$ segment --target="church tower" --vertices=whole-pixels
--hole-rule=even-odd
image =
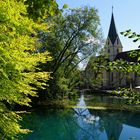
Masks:
[[[107,53],[110,60],[111,61],[113,61],[117,54],[121,52],[122,52],[122,45],[117,32],[114,19],[113,10],[112,11],[111,21],[110,25],[108,35],[106,42],[106,50],[105,48],[106,55]]]
[[[113,61],[117,55],[118,53],[122,52],[122,46],[121,42],[119,38],[119,36],[116,29],[114,17],[113,12],[113,7],[112,9],[112,13],[110,25],[108,34],[105,47],[105,53],[108,57],[110,61]],[[109,88],[115,87],[114,86],[114,85],[117,86],[114,84],[118,83],[117,80],[118,82],[119,73],[115,72],[108,71],[104,71],[103,74],[103,86]]]

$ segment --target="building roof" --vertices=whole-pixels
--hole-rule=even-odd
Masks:
[[[116,28],[114,19],[113,12],[112,13],[112,14],[110,26],[108,36],[110,39],[110,40],[112,43],[113,45],[115,43],[116,39],[118,36]]]
[[[134,53],[137,54],[139,51],[140,53],[140,49],[136,49],[138,50],[133,50],[119,53],[116,55],[115,60],[120,60],[120,59],[124,60],[128,62],[138,62],[138,59],[139,55],[134,55],[130,56],[132,53],[132,52],[136,52]]]

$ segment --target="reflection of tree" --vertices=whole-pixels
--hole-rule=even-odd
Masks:
[[[134,121],[131,119],[136,120],[136,117],[139,118],[139,114],[133,114],[130,112],[124,112],[118,111],[120,112],[106,111],[100,111],[89,109],[86,108],[86,105],[84,101],[84,98],[82,97],[78,105],[78,106],[82,105],[83,108],[70,109],[66,109],[62,110],[62,109],[57,110],[51,109],[46,109],[40,110],[37,112],[31,113],[24,117],[24,123],[23,121],[25,127],[30,129],[34,132],[24,137],[23,136],[23,140],[99,140],[101,137],[101,140],[105,140],[107,134],[108,140],[119,140],[120,135],[123,128],[123,123],[130,125],[138,126],[137,123],[139,123],[139,119],[138,118],[134,125]]]
[[[65,109],[65,110],[60,109],[58,110],[50,109],[46,111],[44,110],[40,110],[36,112],[31,113],[31,114],[24,117],[24,122],[23,122],[25,127],[30,129],[33,130],[33,133],[28,134],[30,135],[25,136],[22,138],[20,139],[27,140],[76,140],[75,137],[75,132],[77,131],[77,127],[73,121],[73,117],[74,115],[72,111],[70,110]]]
[[[78,109],[74,110],[74,111],[76,115],[75,116],[76,120],[76,124],[79,129],[77,131],[78,135],[80,138],[85,140],[87,137],[87,139],[98,140],[99,138],[100,133],[99,133],[98,129],[99,131],[100,126],[99,126],[97,118],[91,115],[88,111],[88,109]]]
[[[76,123],[79,129],[77,130],[77,134],[81,136],[80,137],[79,139],[83,139],[83,138],[85,139],[98,140],[100,136],[100,135],[103,131],[103,127],[99,124],[99,120],[100,118],[94,114],[95,115],[90,114],[89,110],[86,107],[85,101],[84,100],[84,96],[82,95],[78,104],[77,105],[78,107],[80,106],[81,108],[77,108],[73,109],[73,110],[75,113]]]
[[[35,112],[24,117],[24,125],[25,127],[30,129],[34,132],[30,134],[19,139],[26,140],[32,140],[30,139],[37,140],[46,140],[44,139],[51,140],[90,140],[88,139],[94,140],[98,140],[99,138],[99,127],[100,127],[96,120],[92,121],[94,122],[92,123],[87,122],[87,119],[90,119],[90,114],[86,114],[86,116],[84,112],[88,109],[84,109],[82,112],[82,109],[79,109],[80,114],[77,114],[71,110],[66,110],[68,109],[63,110],[59,109],[60,110],[53,110],[47,111],[41,110],[37,112]]]

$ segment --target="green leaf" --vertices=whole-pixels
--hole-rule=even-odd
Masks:
[[[136,42],[140,39],[136,39],[134,40],[132,41],[135,42]]]
[[[63,9],[67,9],[69,6],[66,4],[64,4],[63,7]]]

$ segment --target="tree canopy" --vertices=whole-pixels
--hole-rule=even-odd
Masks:
[[[49,50],[53,58],[53,60],[47,68],[50,67],[50,71],[52,71],[53,80],[52,84],[50,84],[50,86],[54,85],[53,90],[57,88],[57,87],[61,89],[63,87],[63,89],[71,89],[70,87],[72,80],[77,79],[76,77],[78,76],[80,72],[78,68],[79,63],[86,59],[91,55],[95,54],[97,51],[101,46],[100,41],[101,37],[101,33],[99,27],[99,18],[97,14],[97,10],[95,8],[87,7],[83,7],[81,8],[71,9],[67,9],[62,13],[47,20],[45,21],[49,24],[53,24],[55,26],[51,26],[51,32],[41,32],[40,34],[40,38],[43,43],[44,43],[42,47],[42,51]],[[53,93],[58,93],[58,91],[53,91]],[[75,83],[78,83],[76,82],[72,81]]]
[[[50,76],[49,72],[42,72],[35,67],[40,63],[45,63],[51,60],[51,58],[46,50],[44,53],[37,53],[40,46],[40,43],[37,37],[37,32],[40,30],[46,30],[46,24],[42,24],[35,22],[31,19],[29,19],[26,7],[22,1],[10,0],[0,0],[0,58],[0,97],[0,139],[16,139],[16,134],[26,132],[28,131],[20,128],[22,127],[18,124],[18,120],[21,119],[17,112],[13,110],[14,104],[18,104],[22,106],[25,105],[29,106],[30,99],[28,95],[36,96],[36,87],[43,87],[46,83]],[[37,86],[30,86],[35,85]]]
[[[27,11],[29,15],[29,17],[35,20],[40,20],[42,21],[47,18],[56,14],[60,12],[58,8],[58,6],[55,0],[25,0],[24,2],[26,6],[27,4]]]

